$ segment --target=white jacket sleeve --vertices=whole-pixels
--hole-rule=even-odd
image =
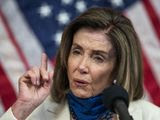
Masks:
[[[12,110],[11,109],[10,107],[0,118],[0,120],[17,120],[13,114]]]
[[[131,102],[129,107],[129,111],[132,116],[134,119],[135,120],[159,120],[160,116],[160,108],[157,106],[147,101],[143,100],[136,100],[138,101]]]
[[[156,120],[160,119],[160,108],[159,107],[154,105],[155,104],[153,104],[149,102],[145,101],[143,103],[145,104],[142,105],[143,113],[143,119],[146,120]]]

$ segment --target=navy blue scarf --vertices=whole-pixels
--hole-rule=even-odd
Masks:
[[[101,119],[106,120],[110,120],[112,117],[112,113],[108,110],[106,108],[103,104],[102,102],[101,95],[102,94],[93,97],[87,98],[83,99],[85,98],[79,98],[75,96],[74,96],[72,92],[69,92],[67,95],[68,102],[69,104],[69,108],[73,118],[77,120],[99,120]]]

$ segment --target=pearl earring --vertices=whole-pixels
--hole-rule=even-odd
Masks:
[[[113,84],[116,84],[117,82],[116,78],[114,81],[113,79]]]

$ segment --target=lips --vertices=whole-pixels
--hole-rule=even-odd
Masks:
[[[74,84],[78,87],[85,87],[90,83],[84,80],[78,79],[74,79]]]

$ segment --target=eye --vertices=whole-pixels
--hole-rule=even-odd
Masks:
[[[81,54],[81,53],[80,49],[76,48],[73,48],[71,52],[72,52],[73,55],[77,55]]]
[[[93,59],[97,62],[99,63],[103,63],[105,60],[105,58],[101,55],[93,55]]]

